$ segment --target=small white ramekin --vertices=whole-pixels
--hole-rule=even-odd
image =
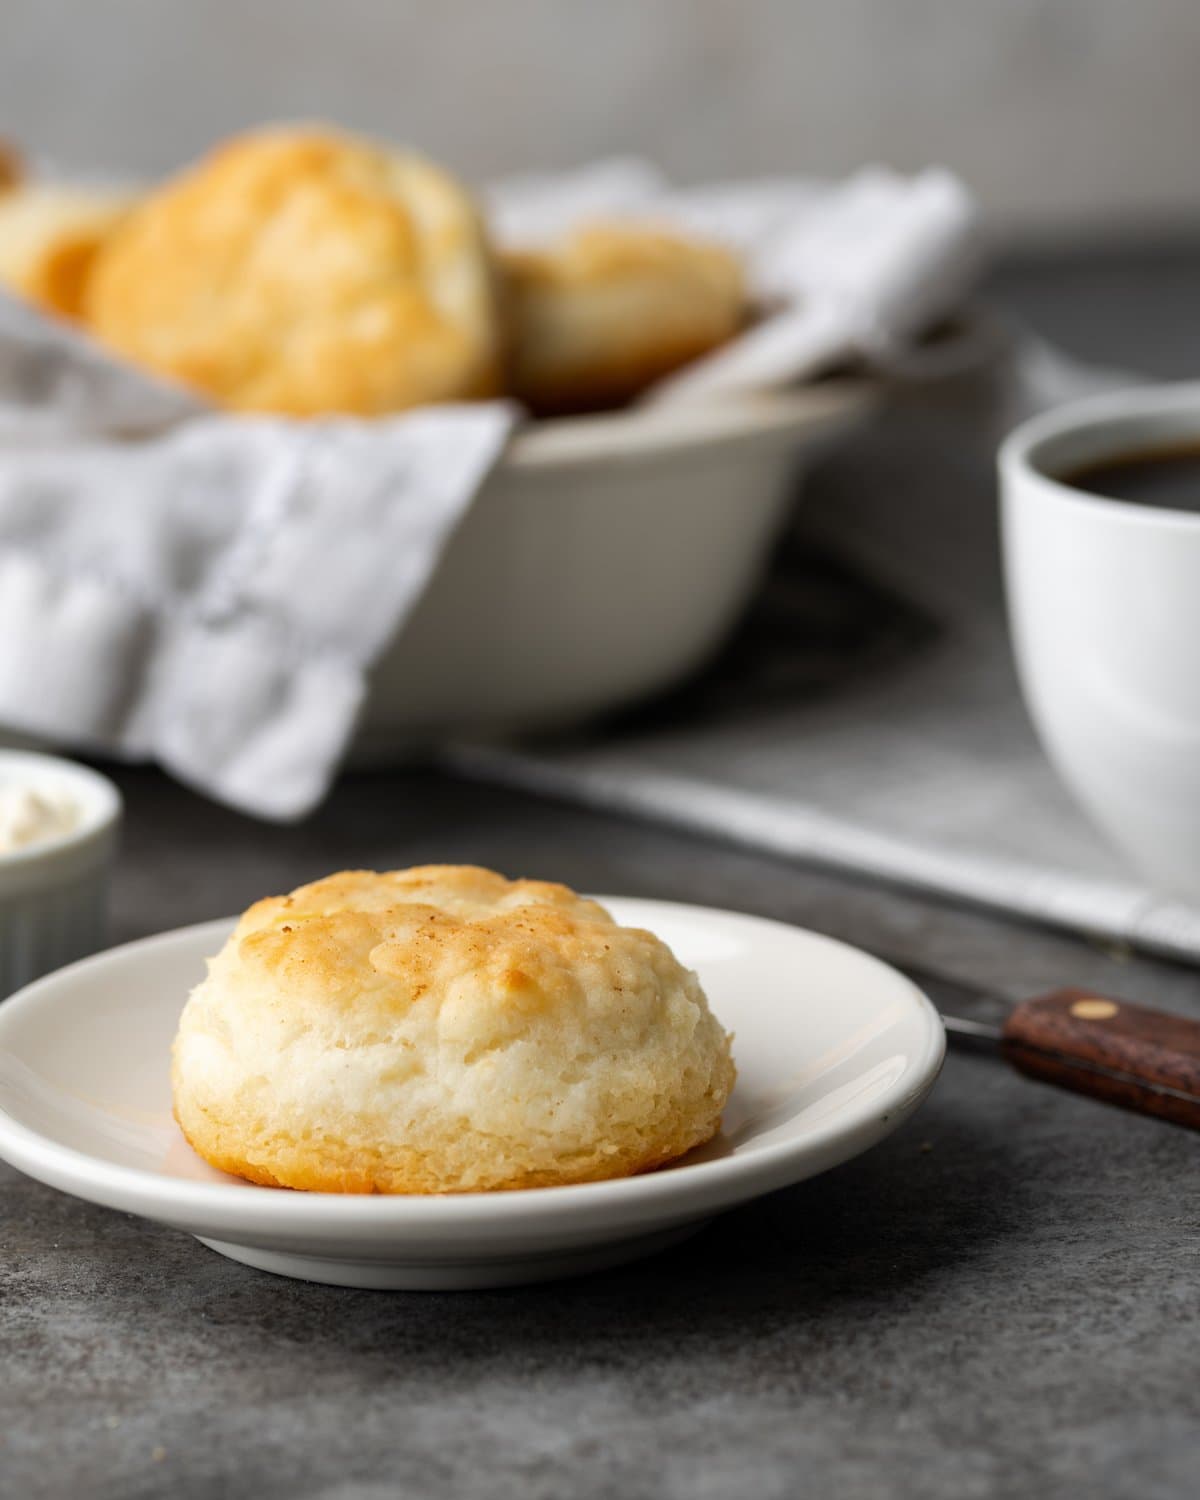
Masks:
[[[39,976],[106,945],[108,883],[122,811],[121,797],[115,786],[101,774],[70,761],[40,754],[0,750],[0,784],[16,782],[69,798],[79,811],[78,823],[70,832],[10,853],[0,853],[0,998],[7,996]]]

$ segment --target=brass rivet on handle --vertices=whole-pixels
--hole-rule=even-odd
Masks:
[[[1097,998],[1086,998],[1074,1002],[1070,1007],[1070,1014],[1077,1018],[1087,1020],[1106,1020],[1117,1014],[1119,1008],[1117,1004],[1109,1000]]]

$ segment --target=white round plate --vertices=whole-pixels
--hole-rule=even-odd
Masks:
[[[935,1080],[945,1051],[942,1027],[933,1006],[910,981],[878,960],[832,939],[779,923],[728,912],[653,901],[602,898],[619,921],[655,930],[700,975],[717,1016],[734,1034],[739,1078],[718,1138],[672,1167],[637,1177],[578,1186],[438,1197],[316,1194],[254,1186],[211,1169],[189,1149],[171,1118],[168,1053],[182,1003],[231,929],[228,921],[207,923],[120,947],[47,976],[0,1006],[0,1155],[32,1176],[79,1197],[187,1230],[215,1249],[249,1265],[295,1277],[355,1287],[426,1289],[471,1288],[538,1281],[620,1263],[673,1243],[721,1210],[822,1172],[868,1148],[898,1126],[918,1105]]]

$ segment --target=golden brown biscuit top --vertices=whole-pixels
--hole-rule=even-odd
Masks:
[[[604,908],[561,885],[533,880],[509,880],[489,870],[468,866],[428,866],[392,872],[350,871],[330,876],[284,896],[259,901],[244,914],[229,946],[245,976],[258,975],[295,1010],[352,1007],[359,1014],[374,1004],[386,1011],[434,995],[445,1005],[454,1003],[456,980],[469,981],[472,1005],[482,1001],[517,1014],[552,1008],[578,992],[593,964],[610,976],[622,949],[662,948],[650,934],[618,927]]]
[[[672,275],[684,270],[705,275],[735,288],[742,287],[742,270],[733,253],[716,243],[685,238],[669,230],[643,225],[597,222],[580,226],[552,246],[512,250],[505,255],[505,267],[527,285],[567,288],[578,285],[596,285],[642,276]]]
[[[418,156],[314,126],[261,131],[233,140],[151,196],[105,249],[89,292],[87,315],[98,334],[122,351],[237,407],[307,414],[329,411],[396,411],[417,402],[489,394],[495,383],[499,356],[489,268],[480,223],[471,202],[450,176]]]

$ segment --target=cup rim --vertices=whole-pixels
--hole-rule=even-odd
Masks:
[[[1098,508],[1111,517],[1135,525],[1174,529],[1193,533],[1200,529],[1200,511],[1188,512],[1095,494],[1067,483],[1036,464],[1037,449],[1057,439],[1094,429],[1101,431],[1119,423],[1180,415],[1194,418],[1193,435],[1200,450],[1200,381],[1153,384],[1123,388],[1073,399],[1023,421],[1002,440],[996,460],[1001,478],[1007,485],[1019,480],[1030,482],[1053,495],[1056,500],[1085,509]]]

